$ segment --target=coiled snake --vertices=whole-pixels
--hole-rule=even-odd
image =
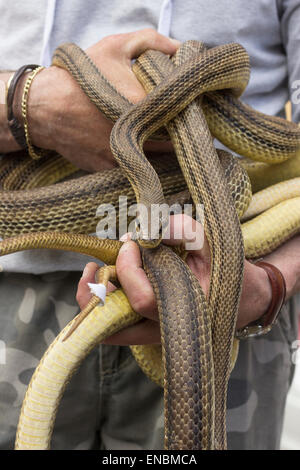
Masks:
[[[272,250],[300,230],[300,203],[299,184],[289,201],[280,202],[275,215],[278,221],[284,204],[284,226],[273,228],[272,219],[267,232],[254,244],[249,232],[256,231],[252,220],[243,226],[243,237],[233,197],[245,205],[240,214],[247,208],[247,193],[241,193],[241,181],[245,180],[243,171],[231,184],[230,191],[218,154],[213,145],[210,131],[225,144],[243,155],[272,164],[278,164],[292,158],[296,163],[296,177],[299,171],[300,135],[297,125],[253,111],[238,99],[246,87],[249,77],[249,58],[243,47],[237,44],[229,44],[208,50],[200,43],[189,41],[180,48],[173,60],[155,51],[146,52],[134,63],[134,71],[150,94],[140,103],[133,107],[116,92],[79,48],[71,44],[61,46],[54,54],[53,63],[69,71],[101,112],[116,122],[111,135],[111,147],[117,161],[128,177],[137,201],[143,203],[147,209],[147,218],[141,213],[139,242],[145,269],[156,293],[161,325],[165,397],[165,445],[167,449],[226,449],[226,396],[233,349],[234,333],[243,276],[244,252],[251,257],[260,256]],[[67,340],[62,341],[75,323],[68,325],[49,348],[32,378],[23,405],[17,433],[16,448],[48,448],[59,399],[70,376],[93,346],[110,334],[139,320],[139,316],[133,312],[122,291],[118,290],[107,298],[105,305],[94,309]],[[211,274],[210,291],[206,300],[197,280],[178,255],[160,243],[167,221],[161,220],[157,239],[150,236],[152,204],[164,204],[164,192],[157,174],[143,153],[143,143],[152,135],[158,135],[163,125],[167,129],[175,149],[179,164],[194,204],[203,203],[205,212],[204,226],[211,253]],[[93,254],[109,264],[114,264],[121,243],[82,235],[58,233],[52,235],[46,232],[21,235],[1,242],[1,254],[37,247],[67,249]],[[95,182],[99,176],[94,175],[52,187],[25,191],[23,199],[14,191],[3,192],[2,209],[6,210],[14,197],[21,208],[25,204],[34,207],[34,230],[51,230],[43,218],[44,201],[50,198],[67,212],[58,215],[72,229],[68,215],[68,200],[62,203],[56,196],[71,188],[77,207],[86,210],[91,195],[83,183]],[[4,235],[22,232],[20,217],[7,215]],[[148,367],[135,348],[136,357],[144,369]],[[156,361],[158,351],[153,349],[149,361]]]

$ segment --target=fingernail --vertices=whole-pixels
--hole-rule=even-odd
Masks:
[[[127,232],[129,233],[125,233],[121,238],[120,236],[120,241],[125,242],[130,241],[128,240],[132,240],[131,239],[132,232]]]

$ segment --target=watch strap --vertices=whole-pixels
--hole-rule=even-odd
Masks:
[[[19,81],[23,74],[28,70],[33,70],[40,66],[34,64],[28,64],[30,65],[25,65],[19,68],[14,74],[10,80],[9,86],[7,92],[7,115],[8,125],[12,134],[17,142],[21,148],[26,149],[27,147],[25,133],[23,125],[18,121],[13,112],[13,104],[15,92]]]
[[[251,337],[263,335],[269,332],[276,321],[284,303],[286,298],[286,285],[285,280],[280,270],[271,264],[263,261],[257,261],[255,264],[265,270],[269,279],[272,291],[272,299],[267,311],[260,319],[236,331],[236,339],[245,339]]]

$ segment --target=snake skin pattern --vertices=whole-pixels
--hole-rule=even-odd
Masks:
[[[145,141],[165,125],[170,135],[188,188],[195,205],[203,201],[205,208],[205,229],[211,252],[211,280],[208,300],[204,295],[197,280],[176,253],[160,245],[166,221],[162,221],[158,239],[149,238],[148,233],[141,231],[139,240],[145,269],[157,295],[162,334],[163,361],[165,378],[165,441],[167,449],[226,449],[226,392],[231,366],[234,332],[243,276],[244,245],[237,213],[206,121],[211,122],[205,103],[206,96],[213,100],[215,135],[228,145],[246,155],[272,163],[278,163],[299,154],[299,129],[295,125],[259,114],[242,105],[238,98],[245,88],[249,78],[249,59],[244,49],[235,43],[207,50],[204,46],[189,42],[180,49],[173,63],[163,55],[153,51],[145,54],[137,61],[135,68],[139,67],[141,80],[148,90],[155,86],[144,101],[133,107],[125,103],[95,68],[79,49],[71,45],[59,48],[54,57],[54,63],[71,71],[92,100],[105,115],[114,120],[121,114],[112,131],[111,147],[117,161],[126,174],[133,188],[137,202],[142,202],[147,208],[150,222],[151,205],[164,203],[164,193],[157,174],[144,155],[142,148]],[[52,362],[52,353],[62,347],[58,339],[45,356],[32,381],[25,399],[18,430],[17,448],[28,445],[28,413],[37,387],[41,386],[38,396],[55,389],[49,410],[55,408],[65,385],[63,378],[58,386],[50,370],[56,367],[57,361]],[[57,243],[51,242],[49,233],[34,236],[24,235],[21,241],[15,240],[15,248],[24,249],[23,241],[27,241],[29,246],[34,239],[48,247],[72,246],[73,241],[78,250],[84,248],[85,239],[69,239],[67,234],[57,235]],[[292,236],[299,229],[298,218],[294,224],[297,228],[276,237],[277,244]],[[69,339],[76,342],[79,328],[87,339],[87,318]],[[116,256],[120,245],[112,244],[111,263]],[[49,445],[50,431],[42,444],[38,431],[39,446]],[[220,98],[219,89],[230,89]],[[74,369],[78,364],[79,357],[69,366]],[[49,370],[49,376],[45,377],[42,371]],[[7,247],[13,244],[13,240],[7,240]],[[147,226],[141,218],[141,228]],[[83,356],[90,348],[84,348]],[[205,92],[204,98],[197,99]]]

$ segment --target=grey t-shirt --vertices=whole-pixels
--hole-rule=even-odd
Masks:
[[[210,46],[232,42],[240,42],[249,53],[251,62],[251,80],[242,99],[255,108],[271,115],[284,115],[284,106],[294,91],[293,87],[300,78],[300,0],[239,0],[172,0],[171,5],[170,30],[164,33],[181,41],[192,39],[204,41]],[[14,69],[26,63],[41,62],[47,63],[51,54],[58,45],[67,41],[72,41],[85,48],[110,34],[127,32],[148,27],[156,28],[162,15],[163,0],[112,0],[108,2],[103,0],[50,0],[42,2],[37,0],[7,2],[0,0],[0,69]],[[80,255],[46,250],[37,250],[10,255],[0,258],[0,264],[6,271],[38,273],[62,270],[81,270],[89,259]],[[293,105],[293,119],[298,122],[300,115],[300,105]]]

